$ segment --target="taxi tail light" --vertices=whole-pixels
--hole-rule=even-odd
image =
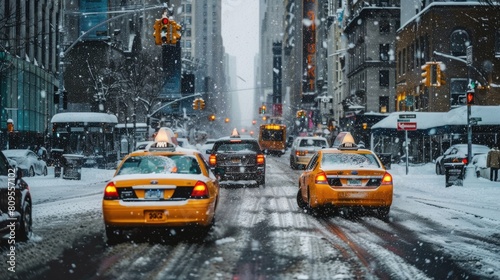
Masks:
[[[307,151],[302,150],[300,151],[296,151],[296,155],[299,156],[303,156],[307,155]]]
[[[327,177],[325,172],[321,172],[317,174],[315,178],[315,183],[318,184],[328,184],[328,182]]]
[[[204,182],[200,181],[198,181],[195,185],[191,194],[191,198],[208,198],[209,196],[208,188],[206,184]]]
[[[265,156],[261,154],[257,155],[256,161],[258,165],[263,165],[265,162]]]
[[[468,161],[467,157],[466,159],[465,157],[463,160],[462,158],[462,163],[465,165],[467,165]]]
[[[120,198],[119,197],[115,184],[114,183],[114,182],[110,182],[106,185],[104,195],[104,199],[111,200]]]
[[[210,155],[209,159],[209,163],[211,166],[215,166],[217,162],[216,155]]]
[[[381,185],[392,185],[392,178],[391,174],[390,174],[386,172],[383,177],[381,183]]]

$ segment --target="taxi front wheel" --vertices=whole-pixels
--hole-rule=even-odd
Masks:
[[[296,197],[298,207],[301,209],[306,209],[307,205],[305,201],[303,199],[301,194],[301,190],[299,188],[297,195],[297,199]]]

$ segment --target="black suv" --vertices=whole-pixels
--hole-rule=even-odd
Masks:
[[[22,174],[21,170],[11,166],[4,154],[0,150],[0,238],[7,239],[8,244],[13,244],[18,241],[26,241],[31,237],[32,231],[32,219],[31,196],[27,183],[21,178]]]
[[[210,168],[220,181],[229,180],[255,180],[258,185],[265,185],[265,156],[258,142],[258,140],[250,137],[241,137],[238,135],[234,135],[230,137],[224,137],[216,140],[212,149],[210,152],[209,161]]]

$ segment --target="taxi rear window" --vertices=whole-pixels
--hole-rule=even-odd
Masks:
[[[326,142],[326,141],[318,139],[302,139],[299,144],[300,147],[326,147],[328,146]]]
[[[250,152],[255,152],[256,150],[256,146],[251,143],[238,142],[235,142],[231,143],[226,143],[222,144],[217,148],[217,152],[226,153]]]
[[[131,157],[126,160],[118,171],[117,175],[136,174],[163,174],[168,173],[191,174],[201,174],[201,169],[195,157],[182,155],[173,155],[171,156],[141,156]]]
[[[322,168],[328,167],[339,168],[339,167],[344,168],[350,166],[358,168],[370,168],[377,167],[375,168],[381,167],[373,154],[368,154],[346,153],[332,153],[330,154],[323,154],[322,161]]]

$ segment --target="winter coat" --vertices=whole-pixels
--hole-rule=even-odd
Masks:
[[[487,167],[490,168],[494,168],[499,169],[500,167],[500,150],[494,149],[493,149],[489,151],[487,155]]]

